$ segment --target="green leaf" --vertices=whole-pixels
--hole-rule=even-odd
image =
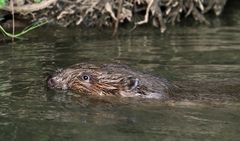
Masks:
[[[4,7],[5,5],[5,0],[0,0],[0,8]]]
[[[35,3],[39,3],[43,1],[41,0],[34,0]]]
[[[34,30],[34,29],[39,27],[49,22],[46,20],[42,20],[44,21],[39,21],[34,23],[31,25],[27,27],[21,32],[17,34],[13,35],[14,34],[8,33],[8,32],[4,30],[4,29],[0,24],[0,31],[5,35],[12,38],[18,38],[23,35],[27,33],[32,30]]]

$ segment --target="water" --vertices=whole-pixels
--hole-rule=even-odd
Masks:
[[[240,25],[239,10],[235,10],[233,14],[214,19],[211,28],[204,25],[194,25],[186,27],[182,25],[170,27],[166,34],[160,34],[158,30],[147,27],[141,27],[130,34],[120,34],[117,39],[111,39],[111,31],[101,30],[88,30],[82,31],[74,29],[66,29],[47,27],[28,34],[26,39],[12,43],[0,44],[0,141],[55,141],[101,140],[134,140],[190,141],[195,140],[200,141],[239,140],[240,124],[240,107],[239,103],[240,97]],[[156,100],[147,101],[110,99],[97,99],[84,97],[75,98],[65,93],[48,90],[45,81],[48,75],[58,68],[65,67],[79,62],[102,63],[119,63],[126,64],[139,70],[162,76],[181,86],[182,91],[175,93],[177,100],[163,103]]]

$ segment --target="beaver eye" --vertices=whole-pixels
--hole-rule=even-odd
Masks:
[[[90,79],[91,78],[87,75],[83,75],[82,77],[83,78],[81,79],[86,81]]]

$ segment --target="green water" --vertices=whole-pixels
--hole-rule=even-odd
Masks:
[[[115,39],[111,39],[111,31],[101,30],[90,30],[84,31],[76,29],[70,29],[45,27],[28,34],[25,39],[12,43],[7,41],[0,44],[0,141],[60,141],[101,140],[158,141],[210,141],[237,141],[240,137],[240,32],[240,23],[239,10],[235,10],[233,14],[217,18],[213,20],[212,26],[208,27],[204,25],[194,25],[190,26],[178,25],[174,27],[169,27],[166,33],[162,34],[154,28],[148,27],[140,27],[132,33],[123,34],[124,29],[120,29],[121,34]],[[117,63],[126,64],[136,69],[164,77],[171,81],[182,86],[183,90],[174,94],[181,99],[175,102],[162,103],[155,100],[151,101],[136,101],[132,99],[122,102],[117,99],[108,101],[93,99],[85,97],[76,100],[65,93],[53,91],[47,89],[45,80],[55,69],[81,62],[100,63]]]

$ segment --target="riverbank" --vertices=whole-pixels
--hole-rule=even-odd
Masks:
[[[65,0],[44,0],[40,1],[34,0],[19,0],[14,2],[16,3],[11,4],[11,0],[8,0],[5,5],[0,11],[1,20],[0,22],[7,27],[11,27],[12,22],[6,23],[11,20],[13,12],[17,22],[18,21],[24,21],[24,23],[28,23],[41,20],[46,20],[54,24],[60,25],[65,27],[72,26],[95,27],[101,27],[105,26],[113,28],[116,34],[118,27],[124,24],[130,24],[133,26],[132,30],[141,25],[149,23],[158,28],[161,32],[165,32],[169,24],[173,25],[178,22],[185,18],[193,18],[195,21],[209,25],[209,21],[205,17],[205,13],[213,13],[218,17],[222,12],[227,0],[205,0],[207,1],[199,0],[127,0]],[[17,23],[15,26],[22,25]]]

